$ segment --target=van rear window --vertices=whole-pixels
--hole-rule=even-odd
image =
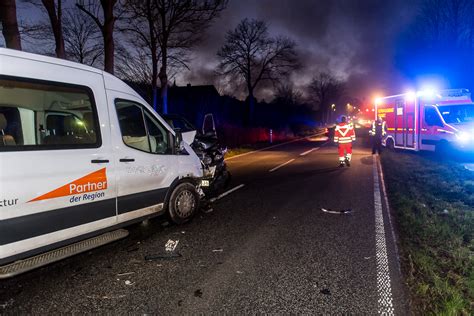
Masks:
[[[101,145],[99,127],[96,110],[92,93],[90,89],[85,87],[49,82],[29,80],[0,76],[0,151],[52,149],[95,148]]]

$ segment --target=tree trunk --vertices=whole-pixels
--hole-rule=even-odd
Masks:
[[[2,25],[2,32],[5,39],[6,47],[19,50],[22,50],[21,45],[21,41],[18,26],[16,11],[16,5],[15,0],[0,0],[0,18]]]
[[[155,48],[156,49],[152,49],[152,83],[153,99],[152,101],[154,110],[158,112],[158,93],[157,89],[158,73],[158,64],[157,53],[157,49]]]
[[[55,47],[56,47],[55,51],[58,58],[66,58],[65,54],[64,41],[62,27],[62,8],[61,4],[62,0],[58,0],[57,14],[56,15],[55,0],[42,0],[42,2],[47,11],[50,21],[54,36],[55,40]]]
[[[255,101],[253,88],[250,85],[248,88],[249,96],[248,94],[249,110],[249,114],[248,121],[250,125],[252,125],[254,120],[254,115]]]
[[[102,28],[102,32],[104,40],[104,70],[112,74],[114,73],[114,38],[113,36],[115,19],[114,14],[114,7],[117,0],[101,0],[101,4],[103,9],[104,17],[104,23]]]
[[[161,100],[162,110],[163,114],[168,114],[168,86],[167,65],[167,47],[163,47],[161,48],[162,60],[162,64],[160,70],[159,76],[161,84]]]
[[[158,90],[157,86],[158,82],[158,53],[157,55],[158,49],[158,45],[155,32],[154,24],[155,22],[153,18],[153,10],[151,0],[147,0],[146,2],[147,16],[148,28],[150,39],[150,48],[152,64],[152,76],[151,80],[152,92],[152,104],[155,111],[158,111]]]

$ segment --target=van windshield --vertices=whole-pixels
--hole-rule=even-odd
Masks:
[[[444,119],[447,124],[452,123],[452,124],[468,122],[474,122],[474,104],[463,104],[461,105],[437,106]]]

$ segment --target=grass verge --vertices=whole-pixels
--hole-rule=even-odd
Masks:
[[[434,157],[412,153],[386,152],[382,155],[382,161],[389,198],[394,215],[397,221],[400,243],[400,251],[402,267],[410,293],[412,311],[416,314],[461,315],[474,315],[474,172],[469,171],[457,162],[440,161]]]

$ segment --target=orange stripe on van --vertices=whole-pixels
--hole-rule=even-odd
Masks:
[[[106,167],[97,171],[91,173],[83,177],[71,182],[52,191],[31,200],[28,202],[31,202],[49,199],[66,196],[80,194],[90,192],[99,191],[107,189]]]

